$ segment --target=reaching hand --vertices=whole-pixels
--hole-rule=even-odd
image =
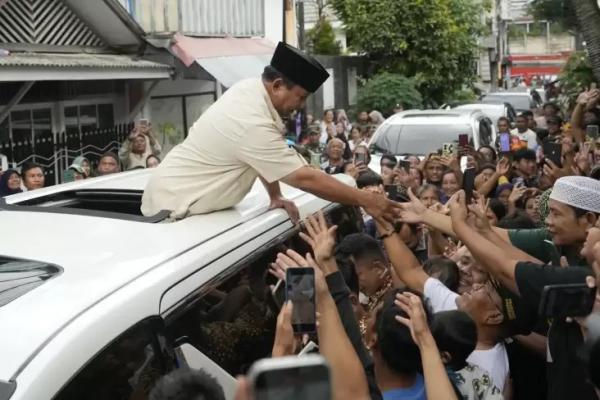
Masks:
[[[510,195],[509,196],[508,201],[509,203],[515,205],[518,200],[522,198],[525,193],[527,192],[528,188],[522,184],[518,184],[518,185],[514,187]]]
[[[284,209],[287,213],[289,217],[293,224],[295,224],[299,221],[300,217],[298,208],[293,201],[285,199],[281,197],[272,198],[270,203],[269,210],[280,208]]]
[[[488,219],[487,214],[487,210],[489,206],[489,199],[486,200],[484,196],[476,195],[476,201],[472,204],[467,207],[472,213],[475,217],[475,226],[478,230],[482,232],[491,230],[491,226]]]
[[[310,216],[303,221],[308,235],[300,231],[300,237],[312,247],[317,263],[322,264],[326,263],[334,257],[334,248],[336,244],[336,236],[337,226],[328,227],[322,211],[320,211],[314,216]]]
[[[397,321],[409,328],[414,342],[420,347],[423,345],[425,341],[430,340],[432,336],[421,300],[417,295],[409,292],[405,292],[396,294],[395,304],[408,315],[408,319],[399,315],[395,317]]]
[[[403,222],[408,223],[414,224],[418,223],[422,223],[423,214],[427,211],[427,207],[414,195],[412,190],[410,187],[407,192],[410,199],[410,202],[400,204],[401,211],[400,214],[400,218]]]
[[[578,169],[581,173],[586,174],[590,171],[591,163],[590,148],[591,150],[591,143],[587,142],[581,145],[581,149],[575,156],[574,161]]]
[[[314,269],[315,273],[315,285],[318,296],[328,294],[329,290],[322,271],[319,265],[314,260],[310,254],[308,254],[304,257],[292,250],[287,250],[286,254],[280,253],[278,254],[276,263],[278,267],[284,270],[297,267],[310,268]]]
[[[543,167],[543,173],[549,177],[553,183],[558,179],[561,177],[570,175],[566,170],[559,167],[555,164],[549,159],[545,159],[545,163]]]
[[[465,222],[468,214],[467,209],[465,202],[465,193],[462,189],[450,198],[446,204],[450,210],[450,215],[452,219],[453,224],[460,221]]]
[[[365,204],[361,204],[365,212],[370,215],[375,219],[380,218],[390,221],[394,221],[396,215],[400,212],[401,208],[401,204],[391,200],[387,199],[384,194],[371,193],[368,200]]]
[[[287,301],[282,308],[277,319],[275,339],[273,344],[272,357],[281,357],[295,354],[297,342],[294,333],[292,325],[292,321],[293,305],[291,301]]]
[[[500,176],[507,176],[510,170],[511,164],[510,166],[510,162],[511,161],[506,158],[502,158],[498,163],[496,167],[496,173]]]

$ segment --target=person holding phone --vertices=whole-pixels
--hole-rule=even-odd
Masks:
[[[147,120],[141,120],[140,123],[133,128],[128,138],[124,141],[119,150],[118,155],[124,170],[129,170],[140,167],[146,168],[146,160],[150,155],[159,156],[162,150],[160,145],[153,134],[151,126]]]
[[[307,165],[303,157],[287,145],[282,133],[285,126],[282,119],[305,105],[307,97],[318,89],[330,77],[324,67],[313,57],[281,41],[277,46],[270,63],[264,68],[262,76],[238,82],[204,112],[194,124],[185,140],[168,153],[159,166],[154,169],[144,191],[141,210],[144,215],[154,215],[163,210],[169,210],[171,221],[198,214],[203,214],[234,207],[249,193],[257,178],[261,180],[269,196],[269,209],[283,208],[294,222],[299,221],[299,212],[294,202],[283,198],[279,181],[330,201],[343,204],[360,206],[392,220],[399,207],[397,203],[354,188]]]
[[[449,204],[453,229],[457,236],[471,251],[476,258],[480,260],[486,269],[506,288],[519,297],[529,309],[537,310],[540,305],[546,285],[565,284],[585,284],[592,289],[596,284],[593,272],[588,268],[570,266],[546,265],[521,260],[509,254],[495,242],[488,239],[466,223],[467,208],[465,202],[464,193],[460,192]],[[578,349],[583,342],[582,330],[578,324],[561,318],[553,318],[548,335],[547,359],[548,379],[548,398],[552,400],[569,398],[586,399],[596,399],[593,388],[587,381],[583,363],[576,355]],[[555,198],[594,214],[600,213],[600,204],[596,199],[600,194],[600,183],[587,183],[585,192],[578,196],[577,190],[569,185],[562,185],[555,187],[552,194]],[[587,258],[589,263],[594,261],[591,250],[600,239],[597,228],[588,229],[588,237],[581,254]],[[484,219],[485,215],[482,209],[474,206],[469,208],[480,219]],[[539,322],[539,318],[533,318],[528,322],[531,329]]]
[[[537,141],[537,134],[529,128],[529,122],[528,117],[522,114],[518,114],[516,122],[516,128],[511,131],[511,135],[518,137],[521,142],[526,144],[527,149],[535,150],[538,146]]]

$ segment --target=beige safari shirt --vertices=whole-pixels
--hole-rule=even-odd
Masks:
[[[182,218],[189,215],[206,213],[231,207],[239,203],[250,190],[259,174],[269,183],[277,181],[304,166],[306,162],[292,149],[288,147],[283,136],[284,124],[273,106],[261,79],[248,79],[235,84],[197,120],[191,128],[188,137],[171,151],[154,171],[144,191],[141,210],[144,215],[153,215],[163,210],[171,210],[171,218]]]

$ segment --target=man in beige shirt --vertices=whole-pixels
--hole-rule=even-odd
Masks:
[[[283,136],[284,126],[281,117],[303,107],[308,95],[317,90],[329,75],[317,60],[284,43],[279,43],[270,65],[266,67],[261,79],[248,79],[235,84],[196,121],[184,142],[174,148],[155,170],[144,192],[142,203],[143,215],[152,215],[164,210],[171,210],[171,218],[178,219],[191,215],[207,213],[232,207],[241,201],[250,190],[257,176],[264,183],[271,200],[270,208],[284,208],[294,222],[298,220],[298,211],[293,202],[283,198],[280,190],[279,181],[311,193],[328,200],[345,204],[363,206],[368,212],[391,218],[398,209],[398,204],[375,194],[358,190],[342,183],[322,172],[309,167],[300,155],[288,147]]]

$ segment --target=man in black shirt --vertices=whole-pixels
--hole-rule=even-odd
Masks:
[[[464,192],[460,192],[458,196],[449,203],[453,228],[458,237],[469,249],[473,255],[501,284],[512,292],[520,296],[526,306],[533,310],[538,309],[543,289],[546,285],[572,283],[586,283],[591,287],[596,287],[592,271],[586,268],[551,266],[519,261],[518,251],[509,254],[477,233],[466,221],[467,213]],[[560,321],[556,320],[551,322],[548,334],[547,351],[548,399],[597,399],[593,388],[587,381],[583,365],[577,356],[577,351],[583,341],[582,328],[575,322]],[[596,193],[593,187],[587,194],[577,197],[575,206],[591,212],[597,212],[598,203],[593,200],[600,194],[600,190]],[[587,239],[581,254],[591,261],[591,250],[597,241],[600,241],[600,231],[596,227],[589,230]],[[485,218],[485,211],[472,206],[471,210],[477,214],[478,218]],[[533,328],[539,320],[532,318],[529,325]],[[564,200],[570,202],[568,198]]]

